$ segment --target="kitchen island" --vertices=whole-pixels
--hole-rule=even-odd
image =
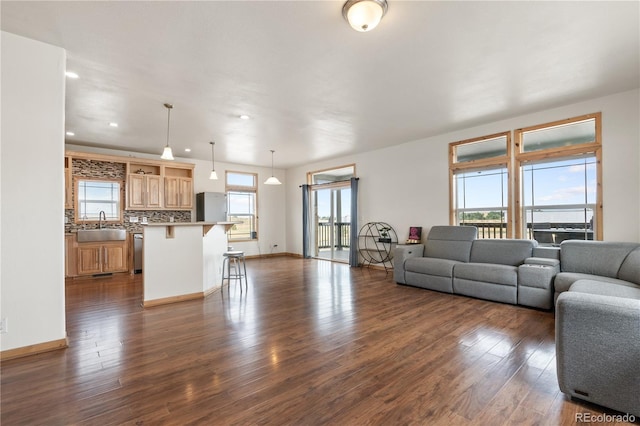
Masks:
[[[227,249],[227,231],[236,222],[198,222],[172,223],[149,223],[143,227],[143,306],[147,307],[195,299],[203,298],[220,287],[222,270],[223,254]]]

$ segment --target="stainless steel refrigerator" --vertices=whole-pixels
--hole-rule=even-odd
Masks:
[[[196,194],[196,221],[215,222],[222,222],[227,220],[227,198],[225,193],[207,192],[204,192]]]

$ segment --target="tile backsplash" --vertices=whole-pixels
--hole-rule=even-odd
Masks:
[[[144,225],[141,223],[143,217],[147,217],[148,223],[170,222],[172,216],[174,222],[191,222],[191,212],[182,210],[178,211],[142,211],[124,210],[123,223],[107,223],[102,227],[107,228],[116,228],[120,229],[123,227],[129,232],[141,232]],[[85,224],[80,220],[77,224],[74,220],[74,209],[66,209],[65,214],[67,221],[65,224],[65,233],[74,232],[80,229],[98,229],[98,223],[94,222],[89,222]],[[129,220],[130,217],[138,217],[138,223],[131,223]]]

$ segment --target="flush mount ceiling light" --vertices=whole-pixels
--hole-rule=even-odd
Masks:
[[[360,32],[366,32],[375,28],[379,23],[387,11],[388,5],[386,0],[348,0],[344,5],[342,11],[343,16],[348,22],[352,28]]]
[[[280,185],[281,183],[274,175],[273,155],[275,151],[274,150],[270,150],[272,159],[272,174],[264,183],[264,184],[269,185]]]
[[[215,142],[211,141],[213,142],[210,142],[212,151],[212,170],[209,177],[210,180],[216,180],[218,179],[217,175],[216,171],[215,173],[214,150]]]
[[[161,156],[161,159],[168,160],[174,160],[173,153],[172,155],[172,150],[169,144],[170,124],[170,114],[172,107],[173,109],[173,104],[166,103],[163,105],[167,108],[168,112],[167,133],[167,138],[166,145]]]

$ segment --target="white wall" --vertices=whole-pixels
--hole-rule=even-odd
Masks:
[[[176,157],[176,161],[195,164],[194,175],[194,192],[225,192],[225,171],[231,171],[253,173],[258,173],[258,241],[236,242],[231,243],[235,250],[243,250],[246,256],[282,252],[286,251],[286,210],[285,201],[286,175],[284,171],[279,169],[274,169],[274,174],[284,184],[279,186],[263,185],[264,181],[271,176],[271,168],[250,166],[215,161],[216,170],[219,180],[210,180],[211,162],[207,161]],[[126,151],[106,149],[67,144],[65,150],[128,157],[146,158],[158,160],[160,155],[143,154]],[[195,208],[191,214],[195,222]],[[277,244],[278,248],[272,248],[273,244]]]
[[[1,130],[1,209],[0,316],[8,318],[8,332],[1,335],[0,350],[7,350],[39,343],[50,342],[65,338],[64,260],[64,176],[63,167],[64,151],[65,53],[63,49],[3,32],[1,36],[1,101],[2,105]]]
[[[640,90],[626,92],[497,122],[410,142],[376,151],[334,159],[287,170],[287,251],[302,254],[301,194],[298,186],[306,182],[306,172],[355,163],[359,184],[359,226],[370,221],[384,221],[394,227],[400,241],[406,240],[409,226],[423,226],[425,233],[433,225],[448,224],[449,203],[448,144],[452,142],[601,111],[603,126],[603,192],[604,240],[611,240],[640,242],[640,142],[639,107]]]

